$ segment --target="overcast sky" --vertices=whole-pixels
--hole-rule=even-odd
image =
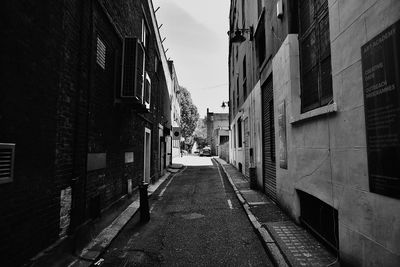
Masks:
[[[194,104],[197,106],[201,117],[205,117],[207,107],[214,112],[229,112],[228,108],[222,109],[221,107],[222,101],[228,101],[228,39],[227,32],[229,29],[229,8],[230,0],[153,0],[154,8],[160,7],[156,14],[159,25],[163,24],[160,30],[161,37],[166,39],[163,44],[165,49],[169,49],[166,54],[168,58],[174,61],[175,67],[180,85],[186,87],[191,93]]]

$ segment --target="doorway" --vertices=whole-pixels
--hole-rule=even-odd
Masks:
[[[150,182],[150,175],[151,155],[151,130],[147,128],[145,128],[144,153],[144,169],[143,182],[148,183]]]
[[[276,170],[275,147],[275,138],[274,115],[273,90],[273,85],[272,74],[267,80],[262,87],[262,116],[263,138],[263,170],[264,190],[267,195],[276,202]]]

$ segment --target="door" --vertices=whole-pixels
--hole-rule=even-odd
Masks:
[[[166,166],[169,166],[172,162],[172,137],[168,135],[168,136],[165,137],[166,149]]]
[[[147,128],[145,128],[144,153],[144,169],[143,182],[148,183],[150,182],[150,174],[151,154],[151,130],[150,130]]]
[[[273,88],[272,77],[271,75],[262,87],[262,107],[263,139],[263,169],[264,191],[271,199],[276,200],[276,176],[275,143],[274,113],[273,94]]]
[[[165,169],[165,144],[164,137],[160,137],[160,173],[163,174],[163,170]]]
[[[250,135],[248,119],[247,117],[244,121],[244,130],[245,142],[244,146],[245,150],[245,176],[248,177],[249,177],[250,158]]]

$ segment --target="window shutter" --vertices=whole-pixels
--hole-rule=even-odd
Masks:
[[[135,95],[138,99],[142,101],[143,95],[144,74],[145,58],[145,53],[144,48],[140,42],[137,42],[136,47],[137,47],[136,52],[136,79]]]
[[[136,38],[124,38],[123,55],[123,64],[121,93],[121,97],[135,97],[135,63],[136,63],[135,59],[137,40]]]
[[[14,158],[15,144],[4,144],[0,143],[0,184],[2,183],[11,182],[13,179]]]

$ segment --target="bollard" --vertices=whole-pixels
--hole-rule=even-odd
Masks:
[[[250,189],[254,189],[253,190],[257,189],[256,171],[256,168],[255,167],[251,167],[249,168],[250,184]]]
[[[148,183],[143,183],[139,185],[140,197],[140,221],[143,222],[148,222],[150,219],[149,205],[148,196]]]

